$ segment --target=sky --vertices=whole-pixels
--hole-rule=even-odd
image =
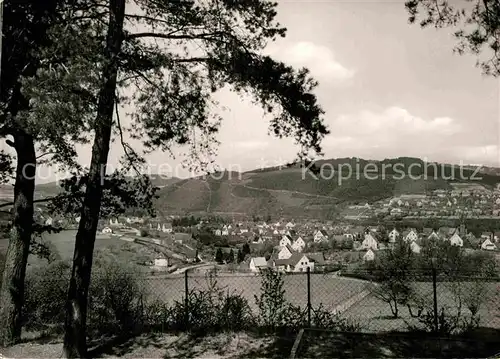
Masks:
[[[403,1],[289,1],[281,0],[278,9],[278,21],[288,28],[287,37],[271,44],[265,52],[290,65],[308,67],[320,84],[315,93],[325,112],[325,122],[332,133],[323,140],[324,158],[355,157],[378,159],[412,156],[435,161],[500,166],[499,137],[499,83],[497,79],[484,76],[475,65],[476,58],[471,55],[461,56],[453,53],[454,39],[449,30],[422,29],[417,25],[409,25]],[[216,94],[216,99],[228,109],[222,112],[223,122],[218,138],[220,142],[216,163],[222,168],[241,171],[276,165],[294,159],[299,149],[289,140],[280,140],[268,135],[268,119],[264,118],[262,110],[234,94],[225,90]],[[147,157],[152,172],[171,172],[173,176],[185,177],[190,175],[189,171],[181,168],[179,159],[171,159],[167,154],[156,152]],[[90,162],[90,147],[79,147],[79,158],[82,165]],[[121,152],[120,146],[114,143],[110,155],[110,165],[116,165]],[[52,175],[45,174],[41,182],[52,180]]]

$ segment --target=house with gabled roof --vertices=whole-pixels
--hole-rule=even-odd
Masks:
[[[458,231],[457,231],[447,240],[449,240],[451,245],[456,246],[462,247],[463,245],[463,241],[459,234],[458,235]]]
[[[290,258],[284,259],[277,259],[273,261],[273,267],[277,270],[287,272],[306,272],[308,267],[312,271],[323,267],[325,263],[322,254],[312,254],[294,253]]]
[[[488,251],[496,250],[497,248],[497,247],[490,239],[485,239],[481,245],[481,249],[484,250],[490,250]]]
[[[410,245],[410,249],[411,249],[413,253],[419,254],[421,251],[421,247],[416,241],[412,241]]]
[[[292,248],[296,251],[298,252],[302,252],[306,246],[306,244],[304,240],[300,236],[294,240],[292,244]]]
[[[395,243],[396,239],[398,238],[400,234],[396,229],[397,228],[394,228],[389,232],[388,236],[390,244],[391,243]]]
[[[281,247],[281,248],[278,253],[278,259],[287,259],[291,257],[295,252],[291,246],[289,245],[288,245]]]
[[[369,249],[376,250],[378,249],[378,243],[374,236],[370,233],[366,233],[368,234],[365,234],[365,237],[361,244],[360,248],[361,250],[365,250]]]
[[[321,229],[316,231],[313,238],[315,243],[318,243],[323,242],[328,240],[328,235],[325,230]]]
[[[440,236],[435,232],[437,231],[433,231],[427,238],[429,240],[431,240],[435,241],[440,239]]]
[[[252,257],[249,264],[249,269],[253,272],[259,272],[260,270],[268,267],[268,264],[265,258],[263,257]]]
[[[253,239],[252,243],[256,244],[260,244],[264,243],[263,237],[261,236],[255,236]]]
[[[375,253],[371,250],[373,249],[368,249],[366,253],[363,256],[363,261],[373,261],[375,258]]]
[[[293,239],[288,235],[283,235],[281,239],[279,244],[281,247],[290,246],[292,245],[293,241]]]
[[[403,240],[406,242],[413,242],[419,239],[418,234],[416,230],[412,228],[407,232],[405,234]]]

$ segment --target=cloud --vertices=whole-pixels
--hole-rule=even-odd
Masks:
[[[354,76],[355,71],[347,68],[337,61],[331,49],[325,46],[315,44],[311,42],[299,42],[289,46],[273,46],[268,49],[267,53],[274,58],[296,67],[305,67],[309,69],[312,75],[320,80],[336,80],[338,81],[350,79]]]
[[[381,112],[363,111],[356,114],[349,114],[341,115],[335,119],[331,125],[335,132],[350,135],[355,134],[365,136],[377,135],[377,140],[381,136],[382,138],[398,136],[412,137],[419,136],[432,136],[437,135],[441,137],[455,134],[461,131],[462,127],[454,119],[447,117],[438,117],[430,119],[426,119],[413,115],[407,110],[397,106],[393,106]]]
[[[500,166],[500,150],[498,145],[490,144],[491,145],[475,146],[459,146],[456,148],[456,152],[460,153],[464,163],[470,163],[486,165],[491,165]]]
[[[456,119],[444,116],[429,118],[418,116],[399,106],[393,106],[380,111],[361,111],[357,113],[343,114],[328,122],[332,135],[323,140],[326,157],[333,157],[356,156],[375,159],[392,158],[402,156],[409,156],[455,162],[462,161],[466,162],[491,163],[494,159],[498,159],[498,152],[496,146],[469,146],[463,141],[467,136],[467,130]]]

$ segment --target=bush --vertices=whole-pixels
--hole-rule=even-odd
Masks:
[[[93,267],[89,296],[87,322],[89,335],[96,336],[134,330],[142,326],[144,309],[142,300],[145,293],[138,276],[138,271],[136,267],[120,262],[114,255],[107,253],[97,253]],[[64,324],[65,306],[71,267],[70,263],[63,261],[56,261],[44,267],[37,267],[27,273],[25,284],[26,295],[23,310],[23,321],[26,328],[38,330],[56,326],[60,327]]]
[[[284,274],[268,269],[264,269],[261,273],[262,278],[260,296],[255,296],[256,303],[259,310],[259,314],[257,319],[257,323],[263,330],[287,330],[296,331],[302,328],[309,326],[308,319],[308,309],[293,305],[286,300],[284,286]],[[355,332],[360,330],[359,324],[350,321],[342,317],[338,314],[327,310],[321,305],[317,308],[311,308],[311,326],[317,328],[334,330]]]
[[[96,257],[93,268],[91,285],[89,290],[88,315],[88,325],[91,332],[98,333],[110,333],[136,330],[141,325],[142,321],[143,300],[145,296],[145,289],[142,285],[138,274],[139,270],[136,266],[121,262],[115,255],[99,253]]]
[[[198,332],[228,330],[237,331],[253,327],[253,317],[247,300],[241,295],[235,292],[230,293],[217,285],[215,270],[207,274],[206,278],[208,289],[204,290],[193,290],[189,292],[187,300],[175,302],[170,312],[171,319],[168,324],[171,329],[178,330],[190,330],[194,332]]]
[[[69,280],[69,276],[71,267],[69,263],[65,261],[55,261],[44,267],[35,267],[28,271],[25,282],[25,300],[23,310],[23,322],[27,329],[46,329],[47,327],[61,325],[64,321],[65,310],[64,310]]]

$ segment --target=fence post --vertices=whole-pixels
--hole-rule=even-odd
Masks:
[[[311,326],[311,311],[312,307],[311,300],[311,280],[310,267],[307,267],[307,304],[308,324],[309,329]]]
[[[185,296],[185,322],[186,330],[189,326],[189,295],[188,276],[188,270],[185,270],[184,275]]]
[[[436,334],[437,334],[439,330],[438,320],[438,316],[437,295],[437,275],[435,266],[433,264],[432,271],[433,291],[433,296],[434,316],[434,327]]]

